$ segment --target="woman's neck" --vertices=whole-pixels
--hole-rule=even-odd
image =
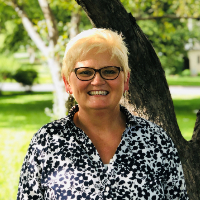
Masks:
[[[90,110],[90,111],[82,109],[79,106],[79,111],[75,114],[74,118],[74,122],[76,126],[82,129],[86,134],[88,133],[94,132],[97,134],[103,134],[107,135],[117,129],[121,129],[125,128],[125,118],[124,114],[120,111],[120,106],[117,106],[117,107],[111,110],[106,109],[104,110]]]

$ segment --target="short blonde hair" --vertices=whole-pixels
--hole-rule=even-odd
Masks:
[[[98,55],[98,53],[102,53],[108,51],[109,51],[111,55],[111,59],[114,58],[118,59],[124,72],[125,80],[127,79],[128,73],[130,69],[128,65],[128,50],[125,43],[123,38],[122,35],[107,29],[94,28],[82,32],[75,37],[70,40],[66,47],[66,48],[63,60],[62,71],[62,76],[63,76],[68,80],[69,80],[69,76],[72,70],[77,62],[82,60],[87,54],[89,52],[92,50],[97,50],[95,51]]]

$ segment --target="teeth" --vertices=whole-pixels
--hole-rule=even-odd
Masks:
[[[92,95],[107,95],[109,93],[106,91],[90,91],[89,94]]]

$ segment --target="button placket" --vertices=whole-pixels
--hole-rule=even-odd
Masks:
[[[109,200],[113,199],[111,197],[112,195],[111,196],[112,191],[111,193],[112,189],[112,184],[111,184],[113,181],[113,174],[114,176],[113,171],[114,167],[113,164],[113,160],[111,160],[110,164],[108,166],[107,170],[106,170],[102,173],[104,173],[104,180],[103,178],[102,183],[104,186],[104,198],[105,200]]]

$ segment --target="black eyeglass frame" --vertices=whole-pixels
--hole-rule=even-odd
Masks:
[[[89,81],[93,79],[95,76],[97,71],[99,73],[101,77],[105,80],[115,80],[119,75],[121,71],[123,71],[122,67],[112,66],[106,66],[99,69],[95,69],[90,67],[83,67],[75,68],[71,71],[74,72],[75,72],[77,78],[82,81]],[[78,77],[77,73],[78,69],[83,69],[83,68],[87,69],[91,69],[94,70],[95,73],[94,73],[93,77],[87,80],[83,80]],[[117,69],[118,69],[118,74],[115,78],[111,79],[107,79],[102,76],[101,71],[103,69],[108,68],[109,67],[113,67]]]

